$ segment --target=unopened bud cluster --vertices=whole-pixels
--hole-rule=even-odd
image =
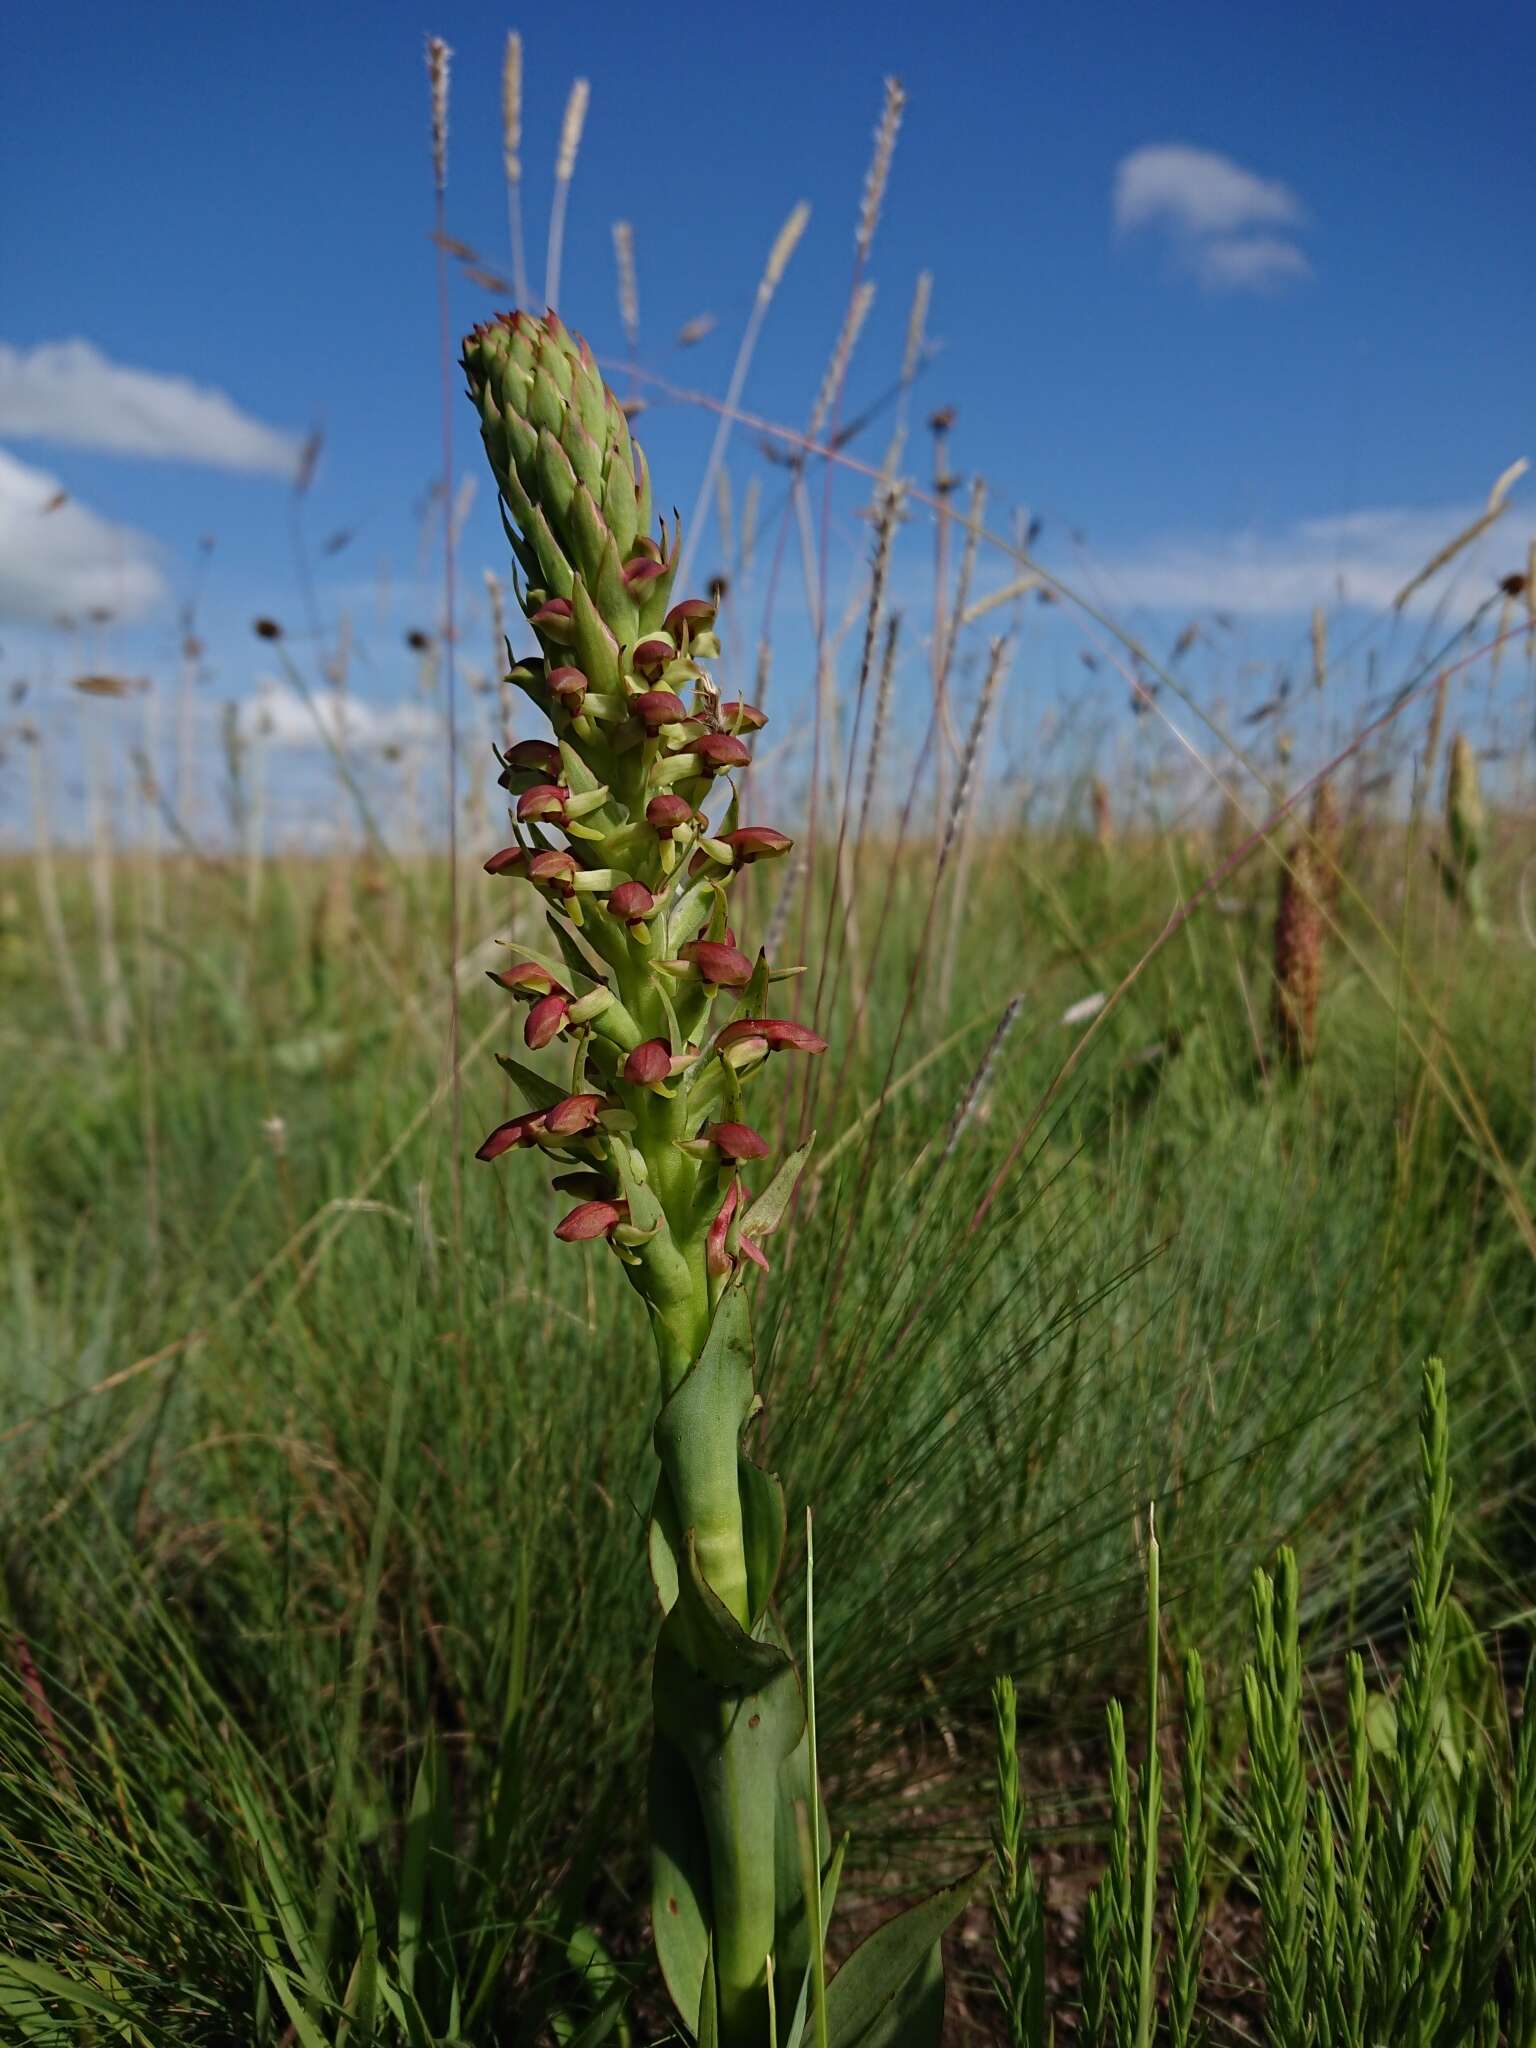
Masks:
[[[823,1052],[826,1042],[797,1022],[767,1014],[769,985],[783,977],[739,945],[727,905],[732,881],[743,867],[787,853],[791,840],[772,826],[740,822],[733,774],[749,765],[748,739],[766,720],[752,704],[721,701],[706,665],[719,651],[711,599],[672,596],[679,533],[654,519],[646,463],[588,348],[556,318],[513,313],[472,332],[463,355],[520,577],[518,595],[540,653],[511,666],[511,676],[546,719],[553,737],[516,738],[499,757],[514,835],[484,866],[534,889],[545,903],[554,950],[547,958],[524,950],[491,978],[527,1007],[522,1036],[529,1049],[570,1046],[570,1093],[531,1105],[487,1136],[478,1157],[535,1147],[560,1167],[554,1186],[580,1199],[555,1231],[564,1240],[606,1239],[654,1306],[691,1296],[703,1310],[744,1260],[764,1263],[756,1237],[783,1209],[769,1202],[758,1219],[740,1173],[771,1149],[743,1115],[742,1089],[777,1051]],[[544,1083],[507,1060],[527,1094]]]

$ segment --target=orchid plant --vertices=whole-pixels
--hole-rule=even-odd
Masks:
[[[653,1935],[667,1989],[693,2038],[728,2048],[781,2048],[807,2037],[845,2047],[937,2042],[944,2012],[938,1941],[970,1887],[940,1893],[886,1925],[825,1986],[821,1949],[839,1868],[820,1801],[804,1694],[772,1601],[787,1540],[783,1488],[744,1453],[742,1435],[759,1408],[746,1281],[786,1214],[810,1144],[791,1152],[754,1190],[745,1179],[772,1151],[745,1115],[744,1094],[778,1055],[819,1056],[827,1042],[795,1019],[772,1015],[771,988],[791,973],[740,946],[731,921],[731,886],[744,868],[790,850],[783,831],[741,820],[734,781],[765,718],[750,702],[721,700],[707,665],[719,652],[713,602],[672,595],[680,534],[655,520],[646,461],[588,349],[556,317],[513,313],[474,329],[462,358],[499,491],[519,599],[539,652],[509,669],[554,736],[517,739],[499,759],[513,807],[514,839],[484,863],[488,873],[522,881],[542,897],[555,952],[547,958],[523,948],[493,980],[527,1006],[524,1045],[568,1061],[568,1088],[510,1056],[500,1061],[527,1106],[485,1137],[478,1158],[535,1150],[557,1168],[553,1185],[574,1200],[555,1232],[565,1242],[605,1242],[647,1308],[661,1372],[648,1562],[663,1617],[655,1656],[650,1807]]]

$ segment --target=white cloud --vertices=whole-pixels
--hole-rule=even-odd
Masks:
[[[1194,235],[1227,234],[1253,226],[1299,225],[1305,217],[1300,201],[1285,183],[1261,178],[1223,154],[1182,144],[1144,145],[1121,160],[1115,173],[1114,212],[1117,226],[1126,231],[1159,223]]]
[[[48,625],[63,617],[79,617],[96,608],[108,610],[119,620],[142,616],[166,594],[151,541],[135,529],[113,524],[66,495],[55,477],[20,462],[0,448],[0,620],[27,625]]]
[[[1105,598],[1114,610],[1147,609],[1182,616],[1217,610],[1254,618],[1305,615],[1316,605],[1339,605],[1380,613],[1449,540],[1472,524],[1483,508],[1475,505],[1424,509],[1384,508],[1300,521],[1273,534],[1198,536],[1150,544],[1095,563]],[[1409,601],[1415,610],[1432,609],[1454,582],[1463,610],[1487,595],[1497,576],[1522,567],[1536,524],[1530,513],[1512,510]]]
[[[224,392],[186,379],[113,363],[89,341],[74,339],[44,344],[25,351],[0,342],[0,433],[89,447],[109,452],[290,477],[296,470],[303,438],[274,428],[245,413]]]
[[[1300,229],[1307,217],[1298,196],[1282,181],[1263,178],[1222,154],[1182,144],[1145,145],[1123,158],[1116,168],[1112,201],[1115,224],[1123,232],[1154,228],[1169,237],[1182,264],[1208,291],[1269,291],[1311,275],[1311,266],[1297,242],[1288,236],[1251,230]]]
[[[1194,266],[1201,285],[1212,291],[1269,291],[1294,281],[1310,278],[1313,269],[1303,251],[1294,243],[1273,237],[1256,236],[1248,237],[1219,237],[1201,245],[1194,254]]]
[[[424,705],[403,700],[381,705],[329,688],[312,692],[308,700],[294,686],[273,677],[260,680],[254,693],[240,701],[237,714],[242,737],[262,740],[279,750],[304,751],[337,742],[347,750],[370,751],[438,740],[442,731],[440,720]]]

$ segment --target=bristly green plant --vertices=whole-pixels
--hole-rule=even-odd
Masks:
[[[501,1062],[526,1106],[485,1138],[479,1158],[534,1148],[561,1167],[554,1185],[578,1199],[555,1233],[567,1242],[606,1242],[648,1310],[661,1373],[649,1563],[663,1615],[653,1677],[652,1926],[663,1977],[688,2033],[723,2048],[802,2039],[822,1941],[814,1910],[832,1866],[801,1685],[771,1605],[785,1547],[786,1513],[780,1482],[745,1455],[741,1437],[759,1409],[746,1280],[787,1211],[810,1145],[795,1150],[754,1194],[743,1177],[771,1148],[743,1116],[743,1092],[779,1052],[818,1055],[826,1043],[797,1021],[769,1015],[769,988],[787,972],[741,949],[731,925],[730,886],[743,867],[788,851],[786,834],[739,818],[737,791],[718,793],[751,759],[744,738],[766,722],[749,702],[721,702],[706,664],[718,653],[713,602],[672,596],[680,535],[654,519],[647,465],[589,350],[557,318],[515,313],[475,329],[463,355],[519,576],[518,595],[540,651],[509,670],[555,735],[517,740],[502,757],[502,783],[514,797],[514,840],[485,863],[490,874],[523,880],[544,900],[554,956],[523,952],[492,979],[528,1004],[526,1047],[569,1054],[569,1089],[509,1057]],[[937,2041],[945,2007],[938,1939],[968,1894],[963,1884],[879,1929],[815,2001],[816,2038],[837,2048]]]
[[[1478,1686],[1482,1718],[1468,1716],[1450,1678],[1452,1490],[1444,1372],[1438,1360],[1425,1367],[1420,1422],[1422,1492],[1405,1655],[1396,1691],[1370,1694],[1362,1656],[1349,1655],[1342,1780],[1308,1787],[1309,1743],[1329,1747],[1304,1706],[1296,1562],[1288,1549],[1252,1582],[1252,1657],[1241,1683],[1248,1744],[1247,1792],[1238,1824],[1263,1930],[1259,1966],[1266,2034],[1274,2048],[1456,2048],[1461,2044],[1531,2048],[1536,2044],[1536,1687],[1529,1669],[1519,1715],[1512,1720],[1496,1682]],[[1160,1801],[1156,1719],[1158,1558],[1149,1544],[1147,1761],[1133,1780],[1118,1701],[1108,1708],[1111,1814],[1107,1869],[1087,1901],[1076,2037],[1121,2048],[1146,2048],[1155,2036],[1183,2048],[1201,2037],[1198,2004],[1210,1833],[1207,1714],[1201,1660],[1185,1657],[1181,1812],[1164,1957],[1159,1955],[1154,1914]],[[1045,1940],[1040,1899],[1024,1858],[1013,1686],[997,1683],[998,1809],[993,1916],[997,1991],[1011,2048],[1046,2048],[1054,2026],[1044,1998]],[[1466,1635],[1459,1652],[1482,1659],[1482,1677],[1493,1678],[1480,1647]]]

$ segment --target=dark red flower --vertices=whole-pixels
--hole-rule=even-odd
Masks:
[[[637,643],[631,654],[631,665],[637,674],[648,677],[658,674],[676,657],[676,650],[671,640],[655,635],[651,635]]]
[[[532,1142],[532,1130],[538,1120],[535,1114],[523,1114],[500,1125],[491,1132],[477,1149],[474,1157],[483,1161],[492,1161],[508,1150],[520,1145]]]
[[[718,1122],[708,1125],[704,1134],[710,1144],[726,1159],[739,1163],[767,1157],[771,1148],[759,1133],[747,1125],[737,1122]]]
[[[742,700],[729,700],[720,705],[720,718],[725,728],[732,731],[759,731],[768,723],[767,715],[756,706]]]
[[[731,849],[737,866],[748,865],[760,859],[782,856],[791,849],[793,842],[788,836],[775,828],[763,826],[744,826],[722,835],[722,842]]]
[[[556,1225],[554,1235],[565,1242],[581,1242],[609,1236],[616,1227],[628,1219],[628,1204],[622,1201],[595,1199],[581,1203]]]
[[[619,884],[610,894],[606,904],[612,914],[634,927],[642,925],[655,906],[656,899],[645,885],[636,881]]]
[[[624,1081],[633,1085],[652,1087],[669,1078],[672,1068],[671,1045],[664,1039],[656,1038],[644,1042],[633,1049],[626,1057],[622,1071]]]
[[[721,1207],[706,1237],[706,1264],[711,1274],[721,1277],[733,1271],[735,1263],[726,1245],[730,1224],[741,1197],[740,1183],[733,1179]],[[770,1270],[768,1262],[760,1247],[743,1235],[738,1241],[741,1252],[766,1272]]]
[[[553,669],[548,675],[548,685],[551,692],[568,710],[574,713],[580,710],[589,686],[587,677],[580,669],[570,666],[561,666]]]
[[[526,739],[515,743],[505,756],[506,767],[521,772],[535,772],[549,779],[558,778],[562,771],[562,758],[557,745],[538,739]]]
[[[654,690],[642,693],[630,700],[629,709],[649,733],[655,733],[662,725],[678,723],[687,720],[688,712],[681,700],[673,692]]]
[[[693,807],[682,797],[674,793],[662,793],[649,800],[645,814],[647,822],[662,836],[667,836],[694,817]]]
[[[579,870],[577,861],[568,852],[552,849],[538,851],[530,857],[527,870],[529,878],[537,884],[550,886],[559,893],[569,895],[572,889],[573,878]]]
[[[505,969],[492,972],[490,978],[512,994],[529,998],[550,994],[560,994],[569,997],[569,992],[550,970],[535,962],[518,962]]]
[[[541,1121],[544,1132],[550,1136],[564,1138],[578,1135],[596,1126],[605,1099],[597,1093],[582,1093],[565,1097],[542,1113]]]
[[[550,993],[532,1003],[525,1026],[525,1043],[531,1050],[539,1050],[551,1043],[565,1028],[571,1006],[570,998],[562,993]]]
[[[548,639],[567,644],[574,636],[571,602],[562,598],[547,600],[530,618],[530,624]]]
[[[633,591],[641,589],[664,573],[664,564],[645,556],[637,556],[626,562],[621,569],[621,576],[627,588]]]
[[[724,769],[747,766],[750,762],[750,753],[741,740],[730,733],[704,733],[680,750],[695,754],[709,772],[718,772]]]
[[[520,823],[535,820],[563,820],[567,792],[556,784],[536,784],[521,794],[517,802],[516,815]]]
[[[513,845],[502,849],[491,856],[484,864],[484,871],[489,875],[496,876],[515,872],[525,859],[525,852],[521,846]]]
[[[691,598],[678,601],[667,614],[664,623],[666,633],[677,639],[685,626],[693,635],[708,631],[715,624],[716,606],[705,598]]]
[[[806,1027],[792,1020],[737,1018],[726,1025],[716,1037],[715,1050],[722,1051],[745,1039],[759,1039],[765,1042],[770,1051],[789,1049],[819,1055],[827,1050],[827,1041]]]
[[[740,1197],[740,1183],[733,1178],[717,1215],[710,1227],[706,1242],[706,1262],[709,1272],[718,1277],[733,1271],[733,1262],[726,1248],[727,1233]]]
[[[704,981],[713,985],[731,987],[745,986],[752,977],[752,962],[735,946],[705,940],[692,942],[683,948],[683,957],[692,961],[697,966]]]

